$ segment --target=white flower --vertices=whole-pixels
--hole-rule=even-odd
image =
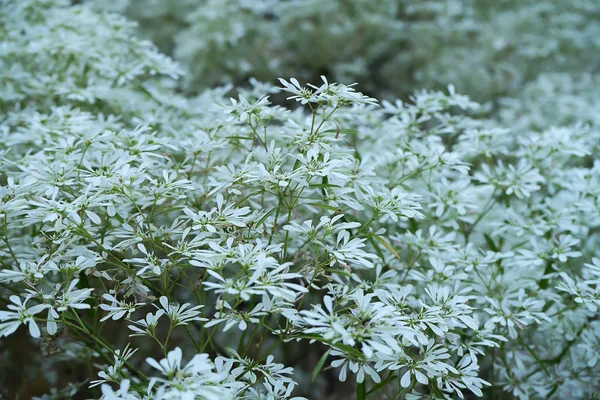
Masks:
[[[123,301],[118,300],[114,295],[106,293],[102,297],[112,303],[109,305],[102,303],[99,307],[104,310],[108,311],[108,314],[99,321],[102,322],[108,319],[118,320],[126,316],[128,317],[135,311],[137,306],[141,306],[145,303],[130,303]]]
[[[97,373],[100,379],[91,381],[89,387],[91,388],[106,383],[117,383],[122,381],[123,372],[122,370],[126,362],[135,354],[138,349],[131,349],[128,343],[123,351],[116,349],[113,355],[114,360],[112,365],[108,366],[106,371],[102,370]],[[129,387],[127,384],[125,387]]]
[[[130,385],[130,380],[125,379],[120,382],[119,388],[117,391],[113,391],[109,385],[105,384],[101,386],[102,395],[101,400],[136,400],[141,398],[136,392],[129,393]]]
[[[56,300],[57,311],[61,312],[67,310],[68,308],[79,309],[89,309],[90,305],[83,302],[90,297],[90,295],[93,291],[93,289],[74,289],[80,280],[76,279],[71,282],[66,290],[59,292],[60,296],[54,300]]]
[[[217,203],[217,207],[208,212],[202,211],[195,212],[188,208],[184,208],[184,213],[189,217],[192,222],[192,226],[194,230],[204,229],[213,233],[217,232],[217,229],[223,229],[229,226],[233,226],[241,228],[245,227],[247,222],[252,218],[248,215],[250,211],[249,207],[235,208],[233,204],[225,204],[222,194],[218,194],[216,199]]]
[[[237,386],[235,383],[231,384],[225,380],[228,378],[226,373],[219,373],[214,371],[215,367],[207,354],[197,354],[184,366],[182,366],[182,350],[178,347],[168,353],[166,358],[159,361],[147,357],[146,362],[151,366],[159,371],[163,377],[157,379],[158,383],[155,397],[166,399],[194,399],[200,397],[209,400],[233,399]]]
[[[7,308],[13,311],[6,311],[0,310],[0,337],[5,336],[9,336],[17,330],[21,324],[27,324],[28,326],[30,335],[35,338],[40,337],[40,330],[35,320],[34,315],[38,314],[49,306],[46,304],[39,304],[28,308],[26,303],[30,300],[31,296],[27,295],[23,301],[19,296],[11,295],[9,298],[13,304],[9,304]]]
[[[511,164],[506,167],[500,159],[494,171],[491,170],[487,164],[482,165],[482,171],[476,173],[474,177],[480,182],[490,184],[503,190],[508,195],[514,194],[521,199],[530,197],[531,193],[540,189],[540,184],[546,180],[540,174],[537,168],[532,168],[526,160],[521,160],[516,167]]]
[[[302,104],[306,104],[310,102],[314,103],[318,102],[318,97],[314,93],[312,89],[301,86],[299,82],[295,78],[291,78],[289,82],[282,78],[278,78],[279,82],[283,85],[283,90],[292,94],[288,99],[293,99],[302,103]]]
[[[249,323],[258,324],[260,320],[260,317],[267,315],[267,312],[263,311],[264,306],[263,303],[258,303],[250,312],[240,312],[233,310],[231,304],[221,301],[217,304],[218,310],[215,315],[215,318],[205,323],[204,327],[207,328],[225,322],[225,326],[223,328],[223,332],[227,331],[237,324],[240,331],[245,331],[247,328]]]
[[[129,325],[128,328],[135,332],[129,335],[130,337],[135,336],[142,336],[147,335],[154,336],[155,334],[156,327],[161,316],[164,315],[164,311],[160,309],[153,313],[147,313],[146,318],[136,321],[131,321],[136,325]]]
[[[200,317],[202,305],[195,306],[188,308],[191,304],[187,303],[180,305],[176,303],[170,303],[166,296],[160,296],[159,302],[162,308],[160,311],[164,310],[164,314],[170,319],[172,326],[186,325],[192,321],[205,321],[208,319]]]
[[[36,262],[30,261],[24,262],[20,262],[18,266],[18,270],[4,269],[0,270],[0,282],[19,282],[25,280],[35,282],[43,278],[48,273],[52,271],[56,271],[58,268],[55,262],[51,261],[48,261],[46,256],[44,256]]]

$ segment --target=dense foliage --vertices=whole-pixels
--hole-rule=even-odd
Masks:
[[[458,90],[482,101],[519,93],[524,83],[534,80],[542,73],[567,72],[571,74],[596,73],[600,62],[600,8],[596,0],[328,0],[96,0],[97,7],[118,9],[140,23],[140,31],[181,62],[188,72],[182,81],[182,90],[195,92],[207,85],[231,82],[244,83],[251,77],[270,82],[281,76],[294,76],[299,80],[316,81],[323,73],[329,80],[347,84],[357,82],[368,92],[394,98],[424,87],[442,89],[452,82]]]
[[[500,1],[317,1],[281,0],[132,1],[0,0],[0,398],[206,399],[439,398],[591,399],[600,389],[600,252],[599,83],[600,8],[594,0],[532,2]],[[400,100],[389,100],[419,86],[428,87]],[[358,91],[381,95],[381,102]]]

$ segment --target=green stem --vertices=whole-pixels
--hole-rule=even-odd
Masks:
[[[479,222],[489,213],[496,203],[497,199],[495,197],[495,190],[483,207],[482,212],[468,229],[464,231],[465,242],[468,242],[470,236]]]
[[[6,235],[2,237],[3,240],[6,245],[10,255],[15,262],[15,266],[18,267],[19,265],[19,261],[17,257],[10,244],[8,236],[8,230],[7,217],[8,216],[4,215],[4,227],[6,234]]]
[[[357,383],[356,396],[357,400],[365,400],[366,398],[366,381],[364,381],[360,383]]]
[[[188,336],[191,340],[198,351],[201,352],[202,347],[195,339],[188,326],[186,325],[185,324],[184,328]]]

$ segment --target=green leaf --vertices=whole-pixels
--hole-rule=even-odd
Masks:
[[[255,226],[257,227],[261,225],[271,214],[273,214],[279,206],[276,206],[270,210],[265,214],[256,222]]]
[[[328,349],[321,357],[312,372],[312,379],[313,383],[315,381],[316,377],[322,369],[331,351],[331,349]]]
[[[322,185],[328,185],[329,183],[328,177],[327,176],[323,176],[322,179]],[[321,188],[322,195],[325,197],[327,194],[325,188],[327,186],[325,186]]]
[[[295,336],[295,337],[304,339],[313,340],[323,343],[342,351],[347,353],[359,359],[364,359],[364,355],[359,351],[351,346],[345,345],[341,343],[334,343],[321,337],[317,335],[307,334],[303,334]]]
[[[355,129],[346,128],[344,129],[330,129],[322,132],[325,133],[334,133],[339,134],[354,135],[358,135],[358,131]]]
[[[314,183],[316,184],[311,184],[310,183],[309,188],[324,188],[331,187],[336,188],[340,188],[343,186],[333,184],[325,183],[318,184]]]
[[[227,139],[247,140],[249,140],[249,141],[254,139],[253,137],[239,136],[226,136]]]
[[[385,386],[397,376],[395,375],[394,375],[393,371],[391,371],[386,379],[374,386],[367,392],[367,396],[368,396],[376,392]]]
[[[370,233],[370,235],[376,239],[378,241],[388,250],[398,259],[401,259],[400,255],[399,255],[393,247],[386,241],[375,233]]]
[[[339,213],[343,212],[338,208],[326,204],[320,203],[304,203],[300,205],[311,206],[312,206],[325,209]]]
[[[337,343],[333,344],[327,343],[329,344],[334,347],[335,347],[340,350],[349,354],[350,354],[359,359],[364,359],[364,355],[361,352],[354,348],[350,346],[341,343]]]
[[[484,234],[484,237],[486,242],[492,251],[496,252],[500,252],[499,251],[493,240],[488,234]]]

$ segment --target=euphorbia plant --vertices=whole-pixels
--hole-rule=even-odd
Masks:
[[[31,1],[9,3],[2,10],[2,85],[0,224],[1,341],[18,337],[41,348],[26,366],[48,382],[45,398],[84,396],[131,399],[324,398],[332,393],[360,398],[462,398],[467,397],[582,398],[597,391],[597,320],[599,263],[595,249],[597,240],[598,132],[593,123],[555,128],[529,125],[515,117],[516,130],[500,118],[490,120],[480,106],[449,86],[447,92],[417,91],[408,102],[378,102],[346,85],[332,83],[302,84],[294,78],[280,80],[279,87],[253,80],[248,88],[220,87],[189,98],[176,93],[171,80],[182,72],[149,43],[136,40],[127,21],[113,14],[96,14],[87,4],[71,6],[69,1]],[[86,372],[66,383],[57,377],[64,359]],[[514,104],[504,104],[504,115],[519,115]],[[4,345],[1,351],[12,355],[17,347]],[[4,368],[18,360],[13,354]]]

